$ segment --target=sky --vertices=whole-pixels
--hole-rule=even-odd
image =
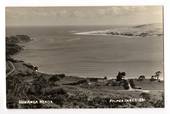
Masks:
[[[158,23],[162,23],[162,7],[160,6],[108,6],[103,6],[75,7],[63,7],[59,6],[57,7],[6,7],[6,26],[55,26],[60,25],[58,26],[67,25],[138,25],[143,24]]]

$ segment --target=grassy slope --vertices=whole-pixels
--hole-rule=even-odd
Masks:
[[[88,79],[79,77],[72,76],[68,76],[60,77],[60,76],[56,74],[56,75],[45,74],[37,72],[38,73],[34,73],[32,69],[25,66],[26,63],[22,62],[18,62],[14,63],[14,64],[16,68],[15,72],[12,76],[8,77],[8,81],[16,81],[20,83],[18,84],[13,84],[16,85],[11,88],[7,88],[8,94],[8,101],[9,105],[12,101],[15,101],[15,102],[12,103],[17,105],[14,107],[10,105],[7,106],[10,108],[14,108],[18,107],[19,106],[22,108],[37,108],[41,107],[48,108],[59,108],[63,107],[70,108],[93,108],[98,107],[102,108],[107,107],[107,108],[116,107],[154,107],[156,106],[154,105],[158,103],[151,103],[157,101],[162,100],[162,92],[160,91],[152,91],[149,93],[145,93],[138,91],[131,91],[125,90],[122,86],[118,86],[106,85],[106,83],[110,81],[108,80],[107,80],[96,82],[89,81]],[[54,104],[37,106],[33,107],[29,105],[18,105],[16,101],[18,101],[16,100],[25,99],[32,99],[33,97],[34,101],[36,99],[43,99],[52,100]],[[146,80],[140,81],[134,80],[136,86],[142,87],[142,89],[155,90],[162,90],[163,88],[163,82],[150,82],[150,80]],[[149,100],[147,102],[147,106],[141,103],[134,104],[132,103],[110,103],[109,100],[114,99],[125,99],[146,97],[149,96]],[[51,77],[57,77],[57,81],[49,81]],[[83,80],[87,80],[81,83],[77,84],[75,83]],[[38,87],[35,86],[35,83],[40,86]],[[15,91],[13,90],[18,90],[19,91]]]

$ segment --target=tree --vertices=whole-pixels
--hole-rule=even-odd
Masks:
[[[159,82],[159,77],[161,73],[162,72],[158,71],[154,73],[156,74],[150,77],[152,78],[149,80],[153,81],[158,80]]]
[[[155,75],[157,79],[158,81],[159,79],[159,77],[161,73],[162,72],[158,71],[154,73],[156,74]]]
[[[146,78],[144,77],[146,76],[143,75],[139,76],[138,80],[141,81],[142,81]]]
[[[126,74],[125,72],[119,72],[117,76],[116,81],[120,81],[123,80]]]

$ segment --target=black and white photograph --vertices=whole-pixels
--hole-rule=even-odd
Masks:
[[[86,109],[107,108],[111,109],[122,108],[165,108],[164,89],[164,28],[164,7],[160,5],[155,5],[131,6],[127,5],[121,6],[116,6],[46,6],[36,7],[31,6],[27,7],[21,6],[10,7],[10,6],[5,7],[5,30],[6,66],[6,105],[7,109],[74,109]]]

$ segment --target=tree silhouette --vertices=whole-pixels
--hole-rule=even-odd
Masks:
[[[138,80],[141,81],[142,81],[146,78],[144,77],[146,76],[143,75],[139,76]]]
[[[158,81],[159,79],[159,77],[161,73],[161,71],[157,71],[156,73],[155,71],[155,75],[157,79]]]
[[[124,72],[119,72],[117,76],[116,81],[120,81],[123,80],[124,76],[125,78],[126,73]]]
[[[155,72],[155,75],[151,76],[151,80],[150,78],[151,81],[160,80],[159,77],[161,73],[161,71],[159,71]]]

